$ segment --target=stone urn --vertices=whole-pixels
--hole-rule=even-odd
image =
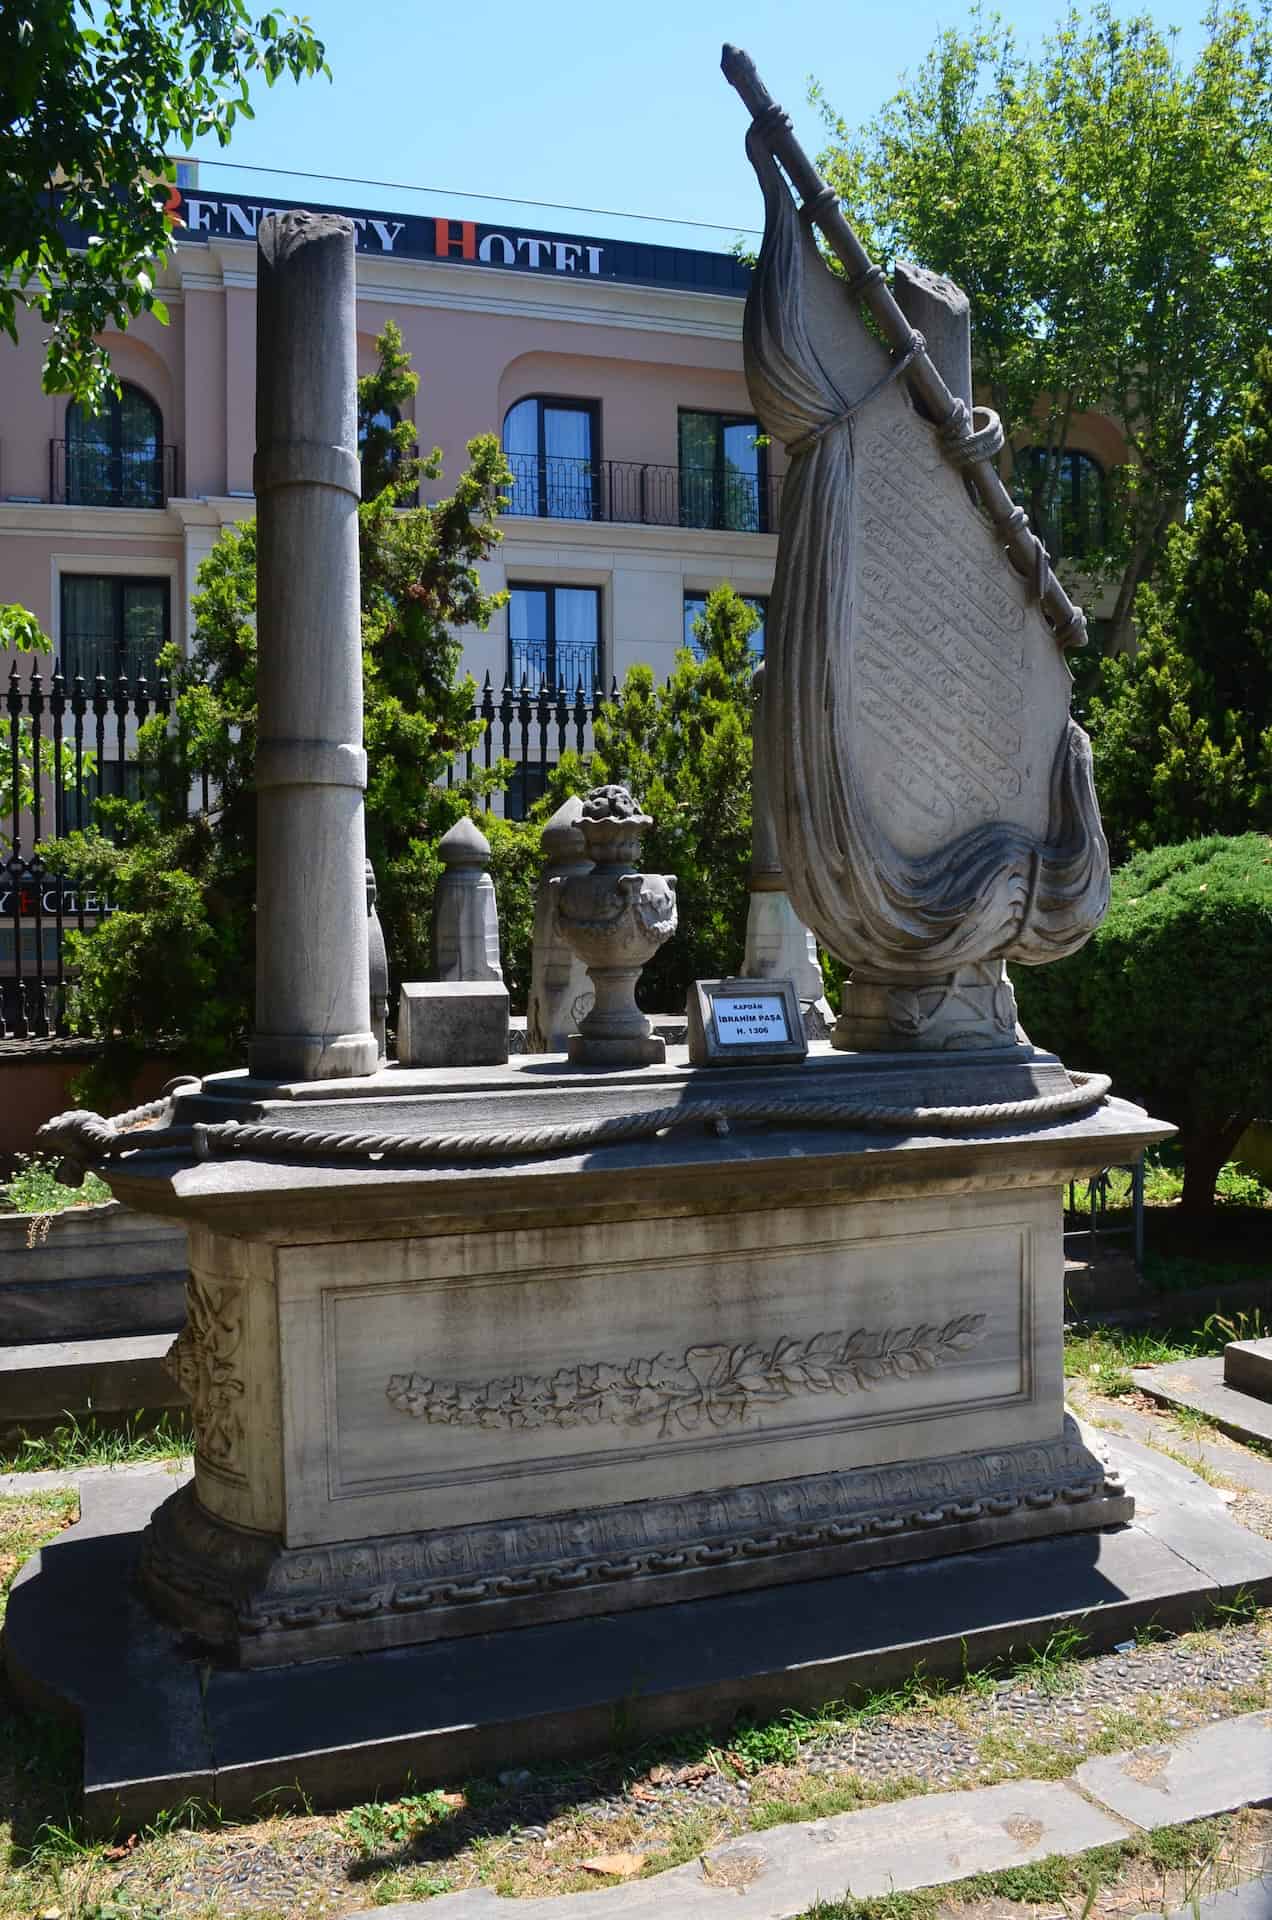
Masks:
[[[677,928],[674,876],[642,874],[637,868],[644,833],[652,823],[625,787],[611,784],[588,792],[578,824],[593,870],[554,882],[561,934],[586,966],[595,994],[593,1007],[566,1043],[571,1063],[623,1067],[663,1062],[666,1042],[654,1035],[648,1018],[636,1007],[635,988],[644,965]]]

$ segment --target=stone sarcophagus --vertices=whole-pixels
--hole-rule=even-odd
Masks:
[[[1060,1185],[1076,1173],[1127,1155],[1164,1131],[1120,1101],[1057,1116],[1045,1129],[979,1128],[970,1139],[917,1126],[899,1137],[853,1121],[890,1107],[912,1082],[904,1060],[862,1062],[822,1046],[801,1069],[802,1118],[782,1068],[692,1069],[680,1059],[615,1075],[526,1058],[499,1069],[389,1070],[363,1082],[283,1088],[223,1075],[180,1097],[178,1116],[240,1150],[184,1167],[140,1156],[111,1169],[121,1198],[190,1222],[190,1315],[172,1364],[192,1397],[196,1478],[158,1509],[144,1547],[143,1585],[161,1610],[243,1665],[268,1664],[685,1599],[1125,1521],[1131,1503],[1062,1413]],[[260,1146],[253,1132],[330,1128],[335,1102],[346,1125],[456,1144],[435,1166],[353,1166]],[[951,1054],[927,1094],[959,1105],[1073,1093],[1063,1067],[1032,1050],[1026,1065]],[[597,1146],[459,1162],[460,1141],[479,1142],[493,1115],[542,1142],[592,1131]],[[768,1109],[778,1123],[753,1131],[745,1117]]]

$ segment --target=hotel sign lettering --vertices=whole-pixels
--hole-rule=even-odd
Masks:
[[[342,213],[353,221],[357,251],[376,257],[403,258],[560,277],[635,282],[738,295],[746,292],[750,271],[732,255],[635,242],[580,237],[445,217],[398,214],[319,206],[311,202],[275,203],[240,195],[218,194],[173,187],[165,206],[180,242],[206,242],[212,239],[254,240],[262,216],[304,204],[313,211]]]

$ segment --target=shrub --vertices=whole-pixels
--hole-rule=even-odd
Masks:
[[[1185,1172],[1181,1206],[1189,1213],[1210,1212],[1220,1171],[1249,1122],[1272,1107],[1272,896],[1272,839],[1253,833],[1232,838],[1210,837],[1140,853],[1114,874],[1109,914],[1082,952],[1045,968],[1013,970],[1023,1023],[1037,1044],[1055,1048],[1071,1065],[1106,1071],[1113,1077],[1115,1091],[1143,1102],[1155,1116],[1177,1125]]]

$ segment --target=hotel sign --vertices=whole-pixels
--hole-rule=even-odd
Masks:
[[[272,202],[250,196],[213,193],[173,187],[165,207],[174,222],[179,243],[206,242],[211,239],[253,240],[261,217],[303,204],[313,211],[341,213],[353,221],[357,251],[370,255],[517,272],[551,277],[632,282],[735,295],[746,293],[750,270],[731,255],[645,243],[580,237],[509,225],[496,226],[460,219],[318,206],[311,202]]]

